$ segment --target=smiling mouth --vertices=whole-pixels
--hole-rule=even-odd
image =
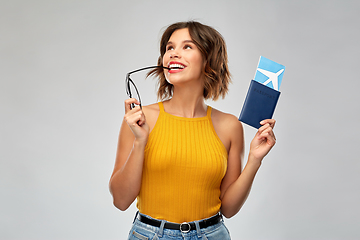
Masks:
[[[184,65],[178,64],[170,64],[168,67],[172,70],[180,69],[184,69],[186,67]]]

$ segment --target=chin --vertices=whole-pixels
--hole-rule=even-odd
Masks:
[[[171,84],[173,83],[166,77],[165,76],[166,81]]]

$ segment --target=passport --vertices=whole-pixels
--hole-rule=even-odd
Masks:
[[[254,79],[251,82],[238,120],[248,125],[258,129],[262,126],[260,122],[265,119],[271,119],[274,113],[280,94],[279,88],[280,86],[285,68],[284,66],[261,56],[259,62]]]
[[[240,121],[253,127],[258,129],[262,126],[260,122],[265,119],[271,119],[275,110],[280,94],[280,92],[275,90],[260,83],[254,80],[252,80],[249,87],[239,118]]]

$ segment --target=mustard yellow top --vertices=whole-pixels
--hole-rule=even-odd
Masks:
[[[185,118],[172,115],[164,111],[163,103],[159,102],[160,112],[156,123],[150,134],[145,150],[145,157],[141,187],[140,192],[137,198],[137,206],[140,212],[157,219],[164,219],[171,222],[181,223],[194,221],[210,217],[220,211],[221,204],[220,195],[220,186],[227,169],[227,152],[223,144],[217,135],[214,129],[211,118],[211,112],[212,108],[208,105],[207,112],[207,116],[198,118]]]

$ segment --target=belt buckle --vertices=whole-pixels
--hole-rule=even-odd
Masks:
[[[180,224],[180,231],[183,233],[188,233],[191,229],[191,227],[189,223],[188,222],[184,222]],[[184,225],[188,225],[188,230],[183,230],[182,227]]]

